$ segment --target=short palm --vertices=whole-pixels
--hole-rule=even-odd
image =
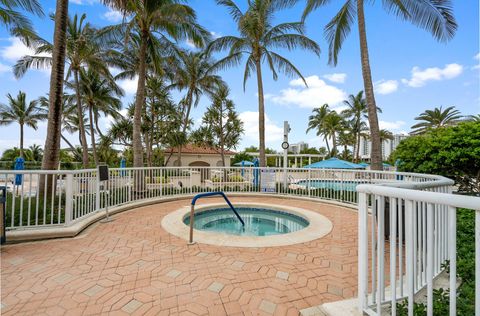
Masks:
[[[431,129],[452,125],[456,124],[463,117],[458,110],[456,110],[454,106],[450,106],[443,110],[442,107],[431,110],[427,110],[414,119],[420,122],[410,127],[413,129],[412,134],[421,134]]]
[[[20,127],[20,154],[23,158],[23,152],[24,126],[28,126],[36,130],[38,126],[38,122],[47,119],[47,111],[41,106],[37,100],[27,102],[25,93],[20,90],[18,94],[15,98],[11,94],[7,94],[8,105],[6,104],[0,104],[0,125],[9,125],[13,123],[18,123]]]

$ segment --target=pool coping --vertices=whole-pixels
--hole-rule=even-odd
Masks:
[[[280,235],[264,236],[239,236],[222,233],[201,231],[194,229],[193,240],[197,243],[219,246],[252,248],[285,246],[307,242],[321,238],[329,234],[333,228],[333,224],[326,216],[310,210],[294,207],[276,204],[252,202],[237,202],[234,206],[243,207],[251,207],[264,208],[291,213],[304,218],[308,220],[310,224],[305,228],[295,232]],[[161,225],[168,233],[188,241],[189,237],[189,226],[184,224],[183,219],[190,211],[190,206],[186,206],[170,213],[162,218]],[[225,208],[225,203],[214,203],[198,206],[195,211],[199,212],[218,207]]]

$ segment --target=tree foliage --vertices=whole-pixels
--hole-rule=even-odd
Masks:
[[[410,137],[402,141],[392,155],[394,161],[400,159],[399,169],[402,171],[416,172],[442,175],[454,179],[456,183],[459,187],[459,191],[466,192],[480,192],[480,122],[464,122],[455,126],[439,128],[428,132],[424,134]]]

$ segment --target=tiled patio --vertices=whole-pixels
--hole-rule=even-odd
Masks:
[[[170,202],[140,208],[116,215],[114,222],[94,225],[75,238],[2,246],[1,255],[1,315],[96,315],[101,314],[128,315],[298,315],[300,310],[327,302],[354,297],[357,285],[357,214],[351,210],[337,206],[293,199],[272,198],[232,198],[232,201],[248,201],[289,205],[316,211],[328,217],[334,224],[332,232],[323,238],[302,244],[269,248],[240,248],[222,247],[199,244],[188,246],[186,241],[165,232],[159,224],[165,214],[189,204],[189,200]],[[221,202],[216,199],[208,199],[202,203]]]

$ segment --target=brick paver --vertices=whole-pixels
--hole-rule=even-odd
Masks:
[[[101,314],[166,315],[239,315],[243,314],[266,315],[297,315],[300,310],[328,302],[356,296],[357,272],[357,216],[355,212],[337,206],[301,200],[265,197],[261,198],[232,198],[233,202],[258,202],[294,206],[318,212],[329,218],[333,224],[333,232],[322,238],[306,243],[288,246],[265,248],[243,248],[221,247],[202,244],[188,245],[186,241],[167,233],[161,226],[161,219],[168,213],[189,204],[188,199],[143,207],[116,215],[116,221],[104,224],[95,224],[76,238],[54,240],[3,246],[1,250],[1,315],[97,315]],[[219,203],[219,199],[209,199],[202,203]]]

